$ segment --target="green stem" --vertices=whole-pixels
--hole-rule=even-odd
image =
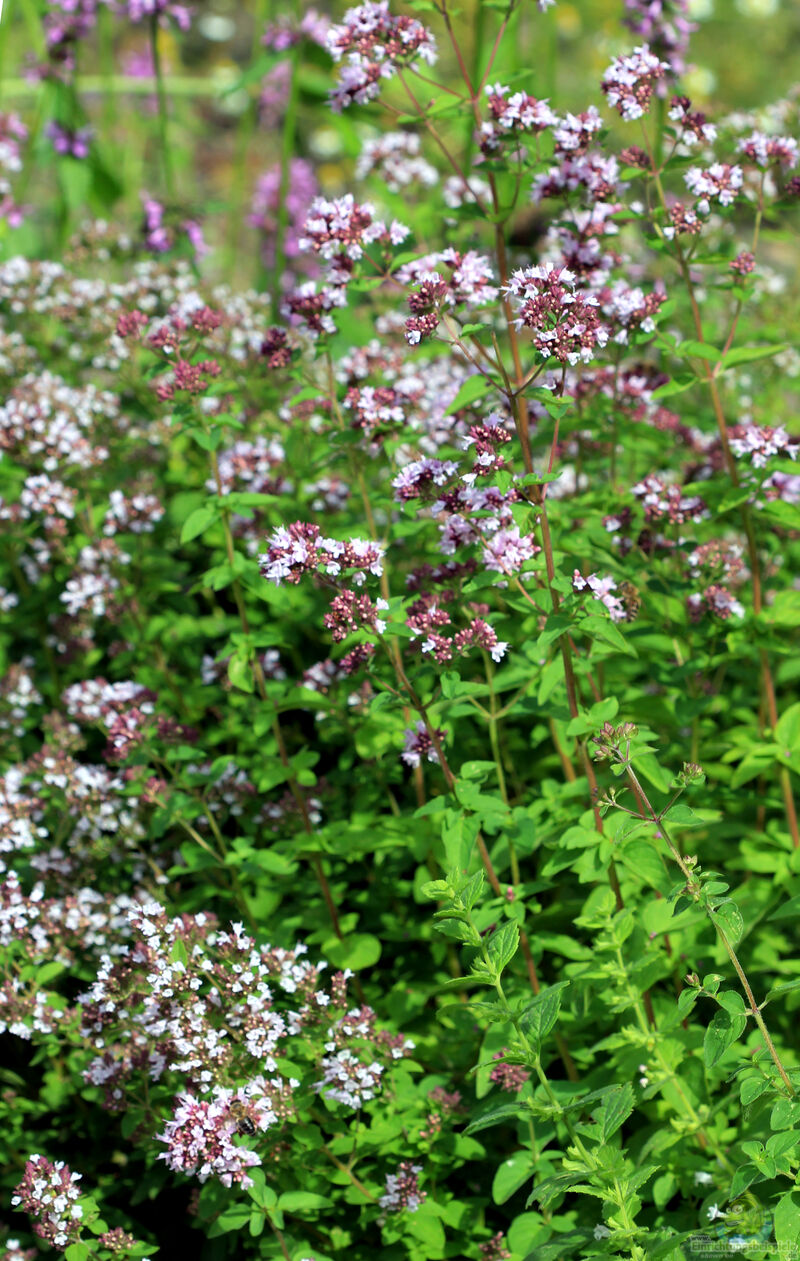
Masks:
[[[322,1153],[338,1170],[346,1175],[354,1187],[370,1201],[374,1203],[376,1198],[353,1173],[351,1169],[334,1155],[324,1144],[320,1149]]]
[[[286,260],[285,248],[289,214],[287,198],[289,187],[292,155],[295,149],[295,139],[299,94],[299,82],[298,69],[300,44],[295,44],[289,58],[290,71],[289,94],[283,121],[281,137],[280,172],[274,259],[271,287],[273,318],[277,319],[279,315],[282,281]]]
[[[783,1082],[791,1096],[795,1095],[795,1089],[783,1065],[754,996],[748,980],[734,947],[711,910],[706,906],[704,908],[716,931],[736,972],[746,996],[752,1015],[761,1033],[764,1043]],[[650,820],[656,824],[668,846],[673,857],[687,881],[687,890],[698,902],[700,887],[691,869],[686,863],[677,846],[670,837],[663,819],[655,811],[629,762],[625,764],[627,776],[632,788],[642,799],[650,816]]]
[[[168,108],[166,91],[158,39],[159,32],[158,15],[152,14],[150,22],[150,39],[157,93],[159,141],[165,188],[168,196],[172,200],[174,193],[174,185],[171,155],[169,147],[168,124]]]
[[[103,120],[105,139],[109,144],[113,144],[117,112],[117,102],[113,86],[114,74],[114,48],[112,16],[105,6],[99,6],[97,12],[99,61],[103,88]],[[83,77],[81,83],[82,92],[85,88]]]
[[[486,675],[490,693],[490,713],[488,721],[489,737],[496,769],[500,794],[504,804],[509,807],[509,799],[500,745],[497,715],[497,705],[493,679],[493,670],[488,654],[484,653]],[[508,842],[509,857],[513,886],[519,886],[521,877],[518,859],[513,842],[509,837]]]
[[[624,987],[642,1032],[647,1037],[647,1050],[655,1059],[661,1071],[673,1086],[683,1105],[686,1114],[694,1127],[701,1145],[711,1150],[723,1168],[732,1173],[734,1168],[721,1147],[713,1141],[705,1131],[702,1120],[685,1092],[677,1075],[668,1063],[657,1039],[653,1037],[652,1029],[648,1022],[644,1006],[636,989],[630,980],[620,947],[616,946],[615,951],[620,972],[624,979]]]
[[[231,276],[234,270],[241,242],[248,188],[248,160],[258,121],[258,102],[248,96],[247,108],[243,112],[238,123],[233,170],[225,259],[226,275]],[[271,5],[270,0],[257,0],[253,17],[253,38],[250,53],[250,62],[254,62],[258,54],[258,43],[262,31],[270,16]]]
[[[497,975],[493,983],[507,1019],[512,1025],[550,1103],[560,1114],[560,1118],[565,1127],[574,1146],[589,1167],[594,1167],[594,1162],[590,1154],[582,1142],[569,1117],[563,1110],[559,1101],[552,1088],[541,1064],[541,1055],[535,1052],[521,1025],[520,1019],[509,1003],[504,991],[501,978]],[[481,937],[481,952],[486,966],[492,975],[495,971],[485,939]]]

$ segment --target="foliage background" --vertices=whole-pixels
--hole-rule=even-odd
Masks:
[[[314,748],[337,808],[329,836],[336,896],[346,905],[345,932],[362,934],[347,961],[369,968],[368,995],[382,1015],[416,1039],[419,1077],[399,1075],[390,1115],[375,1132],[373,1147],[405,1156],[405,1111],[423,1108],[427,1090],[456,1082],[471,1093],[478,1058],[477,1098],[489,1091],[487,1058],[500,1049],[508,1032],[485,1031],[472,1013],[454,1004],[437,1015],[450,955],[432,925],[432,906],[421,893],[438,837],[438,818],[416,820],[410,845],[407,819],[375,818],[383,774],[408,810],[411,793],[393,763],[399,726],[379,718],[354,736],[344,722]],[[199,19],[188,36],[161,36],[171,96],[170,145],[182,201],[200,212],[213,251],[203,269],[236,285],[270,285],[256,234],[246,224],[253,182],[284,153],[312,156],[325,194],[346,192],[362,140],[382,130],[381,109],[333,118],[323,104],[331,80],[328,58],[311,50],[305,60],[292,132],[259,128],[253,102],[267,62],[258,42],[270,5],[198,5]],[[41,131],[45,118],[62,107],[55,85],[33,88],[23,78],[26,54],[41,41],[36,3],[7,0],[1,32],[2,108],[19,108],[31,126],[33,161],[26,169],[25,197],[36,209],[15,237],[15,249],[38,258],[58,257],[88,212],[137,222],[142,188],[156,192],[161,172],[150,96],[115,77],[126,54],[142,51],[138,35],[101,21],[98,65],[80,65],[77,92],[98,137],[89,165],[57,162]],[[706,802],[702,835],[720,866],[737,881],[737,903],[760,931],[745,943],[748,964],[761,989],[796,978],[798,865],[771,816],[768,842],[759,833],[757,797],[731,783],[724,738],[735,723],[752,731],[756,705],[746,691],[751,664],[744,649],[733,667],[732,709],[705,713],[688,698],[692,662],[682,675],[665,657],[659,675],[670,703],[648,698],[645,676],[615,660],[625,713],[662,732],[664,765],[675,771],[699,741],[717,772],[713,799]],[[19,1179],[19,1154],[33,1139],[95,1173],[107,1204],[160,1245],[163,1254],[202,1246],[204,1259],[237,1254],[236,1240],[198,1241],[185,1227],[188,1192],[134,1166],[121,1140],[100,1160],[108,1136],[103,1115],[74,1089],[71,1066],[44,1049],[30,1065],[26,1043],[10,1049],[5,1078],[9,1089],[7,1189]],[[718,113],[766,104],[794,87],[793,61],[800,55],[800,13],[795,6],[716,2],[696,9],[702,25],[693,40],[687,85],[697,106]],[[585,939],[628,941],[627,925],[612,927],[603,906],[586,898],[598,871],[588,855],[560,867],[561,854],[545,872],[546,898],[529,882],[538,943],[558,954],[560,978],[582,978],[582,999],[566,1020],[581,1050],[587,1090],[608,1085],[610,1060],[619,1081],[637,1076],[638,1047],[593,1044],[596,994],[623,983],[582,944],[570,944],[576,920]],[[556,1171],[556,1160],[526,1145],[511,1126],[476,1139],[454,1130],[436,1152],[441,1180],[449,1181],[448,1227],[483,1240],[491,1229],[515,1225],[515,1256],[557,1257],[560,1249],[539,1247],[525,1197],[532,1172]],[[525,10],[522,37],[503,52],[495,78],[525,73],[527,90],[557,100],[560,109],[585,107],[611,57],[630,46],[617,3],[561,3],[545,17]],[[309,894],[289,841],[252,879],[248,905],[257,919],[274,923],[286,943],[299,936],[335,959],[338,949],[318,893]],[[542,725],[530,736],[527,717],[509,736],[520,767],[535,753],[540,799],[516,817],[520,854],[551,848],[584,808],[582,792],[552,789],[553,755],[541,752]],[[737,1090],[704,1078],[698,1066],[702,1029],[667,1040],[665,1055],[673,1071],[694,1055],[685,1076],[698,1093],[721,1091],[708,1114],[719,1150],[761,1140],[767,1121],[756,1111],[742,1115]],[[184,676],[189,701],[202,713],[203,698],[192,691],[205,629],[194,603],[169,594],[168,613],[149,633]],[[283,591],[258,610],[258,629],[267,636],[277,623],[298,669],[319,646],[319,605]],[[169,526],[175,533],[202,502],[205,468],[199,452],[177,445],[164,474],[170,491]],[[468,722],[464,705],[459,748],[460,800],[465,809],[493,813],[481,796],[486,735]],[[203,731],[211,747],[234,735],[244,756],[257,760],[265,731],[251,726],[250,697],[234,693],[227,715]],[[798,319],[792,290],[754,320],[751,335],[779,341]],[[790,226],[765,231],[765,257],[784,276],[796,269],[796,231]],[[794,408],[795,386],[767,367],[757,382],[776,423]],[[373,1221],[361,1247],[395,1249],[386,1255],[439,1256],[439,1237],[381,1241]],[[684,966],[699,973],[722,965],[713,941],[689,923]],[[690,1202],[693,1175],[706,1167],[696,1150],[681,1170],[664,1172],[659,1209],[680,1193]],[[656,1101],[632,1139],[637,1158],[668,1129],[670,1108]],[[236,909],[201,871],[196,885],[181,889],[181,909],[199,911],[213,895],[222,914]],[[465,4],[460,15],[466,55],[481,62],[483,9]],[[796,1059],[797,994],[788,994],[777,1018],[785,1044]],[[645,949],[645,931],[663,931],[662,913],[653,901],[630,947],[633,964]],[[292,710],[290,730],[294,748],[316,739],[311,715]],[[785,644],[780,679],[784,700],[792,701],[800,666]],[[342,317],[343,340],[366,338],[371,317],[357,310]],[[190,537],[180,560],[190,575],[203,567],[201,544]],[[514,1163],[486,1213],[487,1166],[501,1179],[506,1159]],[[29,626],[4,646],[11,660],[37,641]],[[693,1202],[665,1213],[689,1232],[700,1207]],[[496,905],[481,907],[478,926],[485,932],[499,913]],[[578,1219],[569,1206],[554,1229],[569,1234]],[[699,386],[686,407],[709,420]],[[66,371],[66,346],[55,341],[54,361]],[[161,595],[164,578],[155,562],[148,577]],[[716,639],[708,651],[717,666],[727,647]],[[422,207],[419,224],[431,233],[438,226]],[[453,82],[456,69],[443,52],[444,78]],[[472,122],[447,124],[463,140]],[[611,143],[623,144],[624,127],[615,123]],[[660,454],[645,443],[630,458]],[[636,860],[630,860],[626,877],[636,884]],[[647,629],[638,628],[639,643],[647,650]],[[48,329],[39,331],[41,349],[48,345]],[[302,439],[291,454],[302,462]]]

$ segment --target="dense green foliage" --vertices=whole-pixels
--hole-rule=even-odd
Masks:
[[[334,13],[335,26],[307,11],[252,14],[226,36],[239,63],[220,84],[198,71],[210,18],[166,1],[36,6],[15,5],[4,51],[32,51],[40,67],[16,114],[3,114],[0,292],[0,850],[2,1261],[61,1251],[69,1261],[123,1257],[565,1261],[569,1258],[796,1255],[800,1247],[799,1014],[800,504],[796,271],[798,97],[742,112],[717,63],[720,109],[678,98],[689,30],[684,3],[626,4],[628,30],[597,7],[485,1],[459,14],[444,0]],[[558,54],[574,46],[580,67],[603,61],[586,82]],[[201,205],[220,153],[227,187]],[[112,148],[137,100],[129,152]],[[783,11],[763,38],[797,35]],[[266,143],[273,163],[260,176],[252,164]],[[709,23],[694,38],[710,58]]]

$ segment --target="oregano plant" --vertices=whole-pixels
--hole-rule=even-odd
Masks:
[[[690,4],[688,0],[489,0],[191,6],[164,0],[21,0],[0,17],[0,948],[1,1261],[179,1256],[296,1261],[547,1261],[796,1255],[800,1247],[800,1065],[798,1061],[800,856],[798,253],[800,99],[781,57],[800,34],[791,6]]]

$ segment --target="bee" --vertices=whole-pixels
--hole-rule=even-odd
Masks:
[[[632,583],[626,580],[619,584],[618,590],[625,610],[624,621],[630,621],[635,620],[641,608],[642,602],[637,589]]]
[[[244,1102],[239,1099],[235,1098],[230,1101],[228,1109],[230,1115],[236,1122],[236,1131],[239,1135],[248,1136],[255,1134],[256,1128],[252,1120],[247,1114]]]

